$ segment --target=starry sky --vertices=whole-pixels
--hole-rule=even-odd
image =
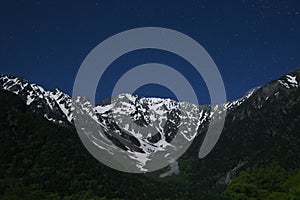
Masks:
[[[182,32],[197,41],[206,49],[217,65],[224,80],[228,101],[242,97],[246,92],[255,87],[260,86],[290,71],[300,67],[300,1],[259,0],[255,1],[244,0],[230,1],[203,1],[197,0],[181,1],[177,0],[169,1],[146,1],[142,0],[130,1],[119,0],[85,1],[47,1],[13,0],[0,3],[0,73],[23,77],[42,86],[46,89],[58,88],[71,95],[76,74],[81,64],[90,51],[106,38],[123,31],[134,28],[154,26],[167,28]],[[162,63],[173,67],[181,72],[190,82],[197,94],[202,104],[209,103],[210,99],[204,82],[201,77],[195,75],[187,62],[177,56],[167,52],[149,49],[131,52],[122,56],[111,64],[100,81],[101,89],[97,90],[96,100],[100,101],[110,96],[114,85],[121,76],[134,66],[150,62]],[[141,96],[152,96],[176,98],[172,92],[163,86],[153,84],[140,87],[135,93]]]

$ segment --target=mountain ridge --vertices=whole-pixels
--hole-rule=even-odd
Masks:
[[[127,94],[121,94],[108,100],[106,104],[110,102],[108,105],[100,104],[93,106],[85,99],[81,98],[73,99],[68,95],[63,93],[57,89],[46,91],[41,87],[35,84],[31,84],[24,79],[20,79],[12,76],[0,76],[0,83],[3,85],[3,89],[10,91],[20,96],[33,111],[41,115],[48,120],[57,124],[74,125],[74,111],[80,110],[79,112],[85,113],[102,127],[105,134],[113,143],[123,150],[129,152],[133,151],[137,152],[130,157],[138,162],[137,166],[145,166],[145,159],[148,160],[154,152],[161,152],[172,146],[173,139],[181,138],[180,143],[184,144],[184,141],[190,142],[199,134],[198,130],[205,126],[204,124],[218,117],[221,113],[234,108],[242,103],[249,95],[236,101],[234,101],[221,105],[210,106],[208,105],[197,105],[185,102],[177,102],[171,99],[153,98],[141,98]],[[93,141],[98,147],[108,149],[112,145],[104,144],[99,144],[98,140],[105,140],[105,138],[101,138],[97,135]],[[166,154],[165,157],[170,156],[169,163],[177,159]],[[151,127],[144,131],[139,130],[143,127]],[[76,101],[81,101],[77,107],[74,106]],[[123,123],[126,118],[127,124]],[[140,171],[145,168],[139,167]],[[142,134],[147,132],[147,135],[140,135]],[[86,106],[82,105],[88,105],[88,112]],[[95,128],[92,132],[97,132]],[[140,153],[145,153],[142,157]],[[179,148],[187,148],[183,146]]]
[[[237,100],[218,105],[197,105],[185,102],[177,102],[171,99],[153,98],[141,98],[128,94],[120,94],[94,106],[86,99],[79,97],[75,99],[57,89],[47,91],[36,84],[30,84],[26,79],[0,75],[0,82],[5,90],[11,91],[21,97],[32,110],[46,119],[54,123],[61,125],[70,126],[74,126],[74,115],[81,116],[87,116],[96,123],[90,132],[98,132],[99,127],[103,131],[104,135],[101,134],[93,135],[92,141],[96,146],[109,152],[113,150],[112,145],[116,146],[130,154],[130,159],[135,160],[139,169],[148,171],[145,167],[147,161],[153,159],[152,154],[166,151],[174,140],[180,138],[180,142],[183,144],[193,141],[195,137],[205,133],[210,122],[217,122],[223,112],[233,112],[241,107],[243,103],[249,101],[254,108],[252,109],[260,109],[267,100],[273,95],[278,95],[280,91],[285,92],[299,87],[297,80],[300,68],[269,83],[262,87],[256,88],[249,92],[243,97]],[[248,108],[237,113],[235,117],[242,119],[247,116],[252,108]],[[170,157],[167,162],[171,163],[174,158],[167,153],[165,157]],[[108,137],[112,144],[105,143],[98,141],[103,141]],[[86,124],[82,127],[90,127],[90,125]],[[149,128],[143,131],[143,127]],[[97,124],[101,126],[96,128]],[[219,140],[217,137],[215,143]],[[255,95],[255,99],[251,98]]]

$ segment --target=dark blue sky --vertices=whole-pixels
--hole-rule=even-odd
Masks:
[[[71,94],[74,80],[78,69],[87,54],[102,41],[115,34],[132,28],[153,26],[174,29],[190,36],[202,45],[209,53],[219,68],[225,84],[228,100],[239,98],[251,88],[264,84],[300,66],[300,1],[277,1],[273,0],[249,1],[153,1],[40,1],[22,1],[2,2],[0,8],[0,73],[20,76],[37,83],[48,89],[59,88],[63,91]],[[111,94],[112,87],[119,77],[133,66],[149,62],[163,63],[178,69],[189,65],[170,53],[153,50],[142,50],[126,54],[112,64],[101,81],[106,84],[101,91],[97,90],[97,102]],[[202,79],[194,76],[193,70],[184,70],[184,74],[190,81],[200,97],[200,102],[205,103],[209,102],[207,90]],[[154,85],[141,87],[137,92],[141,95],[152,96],[172,96],[171,92],[165,88]]]

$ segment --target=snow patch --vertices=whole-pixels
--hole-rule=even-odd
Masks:
[[[287,81],[293,84],[298,84],[298,82],[296,80],[296,76],[287,75]]]
[[[168,171],[164,173],[159,176],[161,178],[165,178],[165,177],[173,175],[173,174],[178,175],[180,171],[179,170],[178,162],[176,161],[172,163],[169,165],[169,171]]]
[[[94,108],[95,112],[100,113],[104,113],[112,109],[115,105],[115,103],[110,104],[105,106],[98,106]]]

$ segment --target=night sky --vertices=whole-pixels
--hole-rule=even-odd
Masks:
[[[193,0],[185,1],[111,1],[25,1],[2,1],[0,8],[0,73],[23,77],[42,86],[46,89],[58,88],[71,95],[76,73],[87,54],[102,41],[115,34],[133,28],[154,26],[177,30],[191,37],[201,44],[209,53],[218,67],[224,81],[228,100],[239,98],[252,88],[262,85],[290,71],[300,67],[300,1],[277,1],[273,0],[249,1],[197,1]],[[113,86],[121,75],[136,65],[151,62],[163,63],[173,67],[183,73],[191,83],[200,98],[200,103],[209,103],[209,96],[204,82],[200,76],[196,77],[192,70],[188,70],[189,64],[177,56],[170,53],[157,50],[140,50],[125,55],[116,60],[109,68],[100,81],[102,87],[97,92],[97,101],[109,97]],[[156,85],[146,85],[135,92],[142,96],[175,97],[169,89]]]

